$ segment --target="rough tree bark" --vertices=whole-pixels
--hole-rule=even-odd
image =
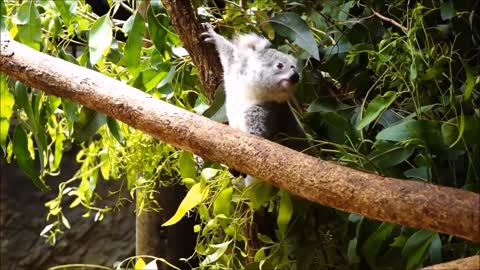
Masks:
[[[43,54],[13,40],[1,39],[0,71],[14,78],[50,94],[70,99],[93,109],[107,114],[172,145],[195,153],[205,158],[224,163],[231,167],[264,180],[297,196],[331,207],[383,221],[450,234],[469,240],[480,242],[480,194],[442,186],[385,177],[349,168],[306,155],[261,138],[228,127],[156,99],[145,93],[99,73],[75,65],[60,59]]]
[[[480,255],[476,255],[476,256],[469,257],[452,261],[427,267],[419,269],[422,270],[469,270],[480,269]]]
[[[221,81],[222,75],[222,67],[216,51],[213,45],[207,44],[201,42],[200,35],[204,30],[197,18],[196,14],[195,14],[190,0],[161,0],[166,9],[173,26],[176,32],[179,36],[185,48],[191,57],[194,64],[197,67],[201,83],[204,89],[204,93],[210,101],[213,101],[216,90]]]

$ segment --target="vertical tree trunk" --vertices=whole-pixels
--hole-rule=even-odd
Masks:
[[[186,194],[186,190],[184,186],[178,184],[171,186],[158,188],[155,198],[162,208],[161,212],[148,211],[143,211],[136,219],[136,256],[149,255],[165,259],[169,262],[183,269],[190,269],[198,263],[192,260],[189,264],[179,259],[183,258],[188,258],[193,254],[196,241],[196,235],[193,231],[193,227],[195,223],[195,217],[184,218],[178,223],[172,226],[162,227],[161,225],[175,213],[178,206]],[[158,269],[171,269],[166,265],[158,263]]]
[[[214,45],[202,43],[200,39],[200,35],[204,30],[197,18],[192,6],[191,0],[161,0],[167,11],[172,24],[176,32],[179,36],[185,48],[191,57],[194,64],[197,68],[200,79],[200,83],[202,84],[205,96],[211,101],[213,101],[216,90],[222,79],[222,67]]]
[[[178,185],[167,187],[157,187],[156,192],[155,199],[162,208],[161,212],[145,211],[136,216],[136,255],[148,255],[166,259],[169,262],[183,269],[191,269],[192,267],[179,259],[183,258],[188,258],[193,254],[196,241],[196,236],[193,231],[194,221],[194,217],[183,220],[173,226],[165,227],[160,227],[164,222],[174,214],[179,204],[186,194],[186,190],[184,186]],[[150,0],[137,0],[137,11],[146,19]],[[158,263],[158,269],[172,269],[166,265]],[[144,40],[143,47],[149,47],[153,44]],[[145,31],[145,38],[149,38],[148,31]],[[190,262],[195,265],[195,262]]]

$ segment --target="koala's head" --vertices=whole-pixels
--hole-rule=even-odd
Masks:
[[[244,60],[243,68],[245,73],[247,82],[251,89],[255,91],[254,95],[259,98],[266,100],[274,100],[280,102],[288,100],[292,92],[294,87],[298,82],[300,78],[297,68],[297,60],[292,56],[286,54],[274,49],[269,48],[270,42],[264,38],[253,34],[244,35],[240,40],[243,50],[239,53],[247,60]]]

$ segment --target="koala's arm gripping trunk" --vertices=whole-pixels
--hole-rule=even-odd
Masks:
[[[235,57],[236,51],[236,46],[231,42],[215,32],[210,24],[206,23],[202,24],[205,28],[206,32],[202,33],[203,42],[207,42],[215,44],[220,59],[224,70],[227,74],[229,68],[233,63]]]

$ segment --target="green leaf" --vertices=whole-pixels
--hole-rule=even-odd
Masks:
[[[181,174],[182,179],[192,178],[193,179],[197,177],[197,171],[196,167],[197,165],[192,153],[186,151],[182,151],[180,155],[178,160],[179,164],[180,176]]]
[[[288,226],[292,216],[293,212],[293,208],[289,193],[285,191],[281,190],[280,193],[280,200],[278,214],[277,219],[277,223],[279,230],[280,234],[284,237],[285,237],[287,232]]]
[[[257,21],[257,24],[265,34],[267,38],[271,40],[272,39],[275,37],[275,32],[272,26],[269,22],[269,17],[266,11],[262,10],[257,10],[253,12]]]
[[[141,56],[143,40],[145,28],[145,23],[143,18],[138,11],[131,16],[134,16],[133,23],[131,30],[129,31],[128,38],[125,45],[124,51],[124,55],[127,69],[133,77],[139,76],[138,75],[141,70]]]
[[[358,241],[356,237],[355,238],[349,241],[347,251],[347,257],[350,264],[356,264],[360,262],[360,258],[357,254],[357,243]]]
[[[30,155],[28,148],[28,138],[26,133],[23,128],[18,125],[14,132],[13,141],[13,152],[17,161],[18,165],[27,175],[31,177],[33,182],[40,190],[45,191],[49,189],[45,184],[43,180],[39,176],[38,170],[35,169],[33,160]]]
[[[365,242],[362,247],[362,252],[367,262],[372,269],[376,269],[376,260],[383,242],[389,237],[392,231],[396,226],[393,224],[383,222],[372,234],[371,234]]]
[[[373,121],[394,102],[397,97],[396,92],[392,91],[388,91],[382,95],[378,95],[370,102],[362,119],[356,126],[357,130],[361,130]]]
[[[265,259],[266,257],[265,248],[261,248],[255,253],[254,258],[254,262],[259,262]]]
[[[113,32],[112,28],[112,24],[108,12],[107,14],[99,18],[93,25],[90,31],[88,41],[89,52],[90,57],[89,59],[91,64],[94,65],[98,63],[102,57],[107,54],[110,48],[112,41]]]
[[[165,74],[167,75],[163,77],[163,79],[154,87],[161,88],[168,84],[169,83],[171,83],[173,78],[174,78],[176,67],[175,65],[171,65],[168,71],[169,72]]]
[[[442,137],[445,144],[451,147],[455,146],[459,141],[462,137],[465,143],[465,144],[471,146],[479,144],[478,135],[480,132],[480,119],[476,116],[473,115],[465,116],[461,113],[460,118],[461,119],[453,118],[442,124],[441,129]],[[456,145],[458,147],[464,147],[464,143]]]
[[[26,86],[22,83],[18,81],[17,81],[15,85],[14,96],[15,94],[15,102],[18,106],[24,110],[27,116],[30,121],[35,122],[34,114],[33,111],[29,98],[29,94]]]
[[[295,13],[291,12],[286,12],[278,15],[271,19],[270,18],[270,22],[277,33],[282,36],[287,37],[310,54],[314,59],[319,60],[319,53],[318,49],[317,44],[309,27],[306,23],[300,16]]]
[[[273,186],[263,181],[259,181],[259,182],[254,184],[247,192],[247,196],[250,200],[254,209],[258,209],[264,204],[270,200],[274,194],[275,190]]]
[[[432,241],[428,250],[430,261],[433,264],[439,264],[443,261],[442,258],[442,244],[441,239],[438,233],[436,233],[436,235]]]
[[[120,126],[117,120],[108,116],[106,118],[106,122],[109,130],[114,137],[119,143],[123,145],[125,143],[125,139],[122,132],[121,131]]]
[[[460,120],[458,124],[458,135],[456,140],[450,145],[448,146],[451,148],[457,144],[461,139],[463,135],[465,128],[465,117],[462,110],[459,121]]]
[[[158,51],[162,52],[165,50],[166,44],[165,40],[167,32],[166,27],[161,24],[160,18],[166,15],[161,12],[163,8],[160,1],[153,1],[149,6],[147,12],[148,31],[151,39],[154,45]]]
[[[1,107],[0,114],[0,145],[6,154],[6,141],[8,134],[10,123],[10,118],[13,111],[13,107],[15,103],[14,95],[10,91],[7,83],[7,79],[6,75],[2,74],[0,76],[0,109]]]
[[[51,166],[51,170],[54,171],[58,169],[63,155],[63,142],[64,142],[66,138],[62,131],[59,129],[58,131],[57,129],[57,134],[55,136],[55,143],[54,158],[53,163]]]
[[[217,169],[210,168],[206,168],[202,170],[201,175],[201,179],[204,180],[208,180],[214,177],[218,174],[219,170]]]
[[[271,245],[275,244],[275,242],[267,235],[259,233],[257,233],[257,238],[263,243]]]
[[[309,106],[307,109],[307,112],[336,112],[348,110],[355,108],[355,106],[348,105],[337,101],[338,100],[332,99],[326,99],[322,97],[323,98],[318,98],[313,101]]]
[[[426,252],[432,240],[436,237],[437,233],[432,232],[423,230],[420,230],[413,234],[407,241],[401,253],[407,258],[407,270],[416,269],[421,266],[425,257]]]
[[[392,247],[396,247],[403,248],[407,240],[405,236],[404,235],[400,235],[396,237],[395,237],[393,242],[389,245]]]
[[[384,168],[388,168],[394,166],[403,162],[409,158],[413,153],[415,148],[413,147],[406,146],[394,144],[388,142],[382,141],[377,141],[374,146],[375,150],[368,155],[369,160],[373,162],[379,167]]]
[[[99,154],[100,156],[100,161],[102,165],[101,164],[100,171],[103,178],[103,179],[108,180],[110,179],[111,164],[110,161],[109,153],[107,149],[103,149]]]
[[[80,115],[79,110],[79,105],[76,103],[67,99],[62,99],[62,108],[66,119],[67,125],[67,129],[69,134],[73,133],[74,122],[78,121]]]
[[[338,19],[341,23],[342,22],[346,21],[349,16],[349,12],[352,7],[354,6],[355,2],[353,1],[349,1],[345,3],[341,9],[338,15]]]
[[[226,115],[225,102],[225,95],[224,86],[222,85],[216,89],[214,101],[213,102],[208,109],[205,110],[202,115],[211,119],[212,120],[219,122],[227,122],[228,120]]]
[[[162,224],[162,226],[170,226],[175,224],[180,221],[185,214],[192,209],[197,206],[205,199],[206,199],[209,193],[209,188],[204,184],[200,183],[196,183],[188,192],[187,194],[180,204],[176,212],[169,220]]]
[[[440,122],[436,121],[426,120],[407,120],[383,130],[377,134],[376,139],[378,140],[401,141],[416,139],[422,140],[425,144],[438,147],[443,145],[442,140],[440,126]]]
[[[475,85],[475,80],[469,65],[465,63],[463,63],[466,74],[466,80],[465,84],[464,97],[465,101],[467,101],[471,98],[470,97]]]
[[[215,200],[213,204],[213,211],[215,215],[219,215],[222,214],[228,217],[230,216],[231,203],[232,199],[233,189],[232,187],[227,187],[221,191],[220,192]]]
[[[102,113],[100,113],[85,107],[82,107],[78,121],[74,125],[74,132],[72,135],[74,139],[80,142],[83,142],[89,139],[94,135],[95,135],[97,131],[100,127],[106,123],[106,116]]]
[[[414,61],[410,66],[409,73],[409,77],[410,81],[414,81],[417,77],[417,67]]]
[[[0,1],[0,34],[4,35],[3,34],[3,33],[8,31],[7,28],[6,24],[7,16],[7,12],[6,7],[4,1],[5,0],[1,0],[3,1]]]
[[[351,122],[339,113],[333,112],[329,112],[327,113],[321,113],[321,119],[327,128],[327,135],[329,139],[336,143],[342,144],[350,140],[350,141],[354,140],[357,136],[356,131],[353,126]]]
[[[442,20],[448,20],[452,18],[456,15],[456,12],[454,8],[453,3],[452,1],[443,1],[442,5],[441,3],[440,11]]]
[[[231,240],[220,244],[210,245],[209,244],[210,247],[215,249],[215,252],[207,256],[206,257],[200,264],[201,266],[205,266],[214,262],[215,262],[220,259],[220,258],[226,251],[229,245],[233,240]]]
[[[427,181],[431,180],[431,177],[430,168],[425,166],[421,166],[421,167],[409,169],[403,172],[404,176],[408,178],[419,179],[417,180]]]
[[[42,32],[40,15],[35,5],[35,1],[24,1],[18,10],[18,12],[16,15],[15,22],[19,28],[18,36],[21,42],[31,47],[36,50],[40,49],[41,34]]]
[[[77,6],[77,1],[54,1],[54,3],[60,13],[61,18],[62,16],[63,21],[67,27],[69,26],[72,18],[75,14]]]

